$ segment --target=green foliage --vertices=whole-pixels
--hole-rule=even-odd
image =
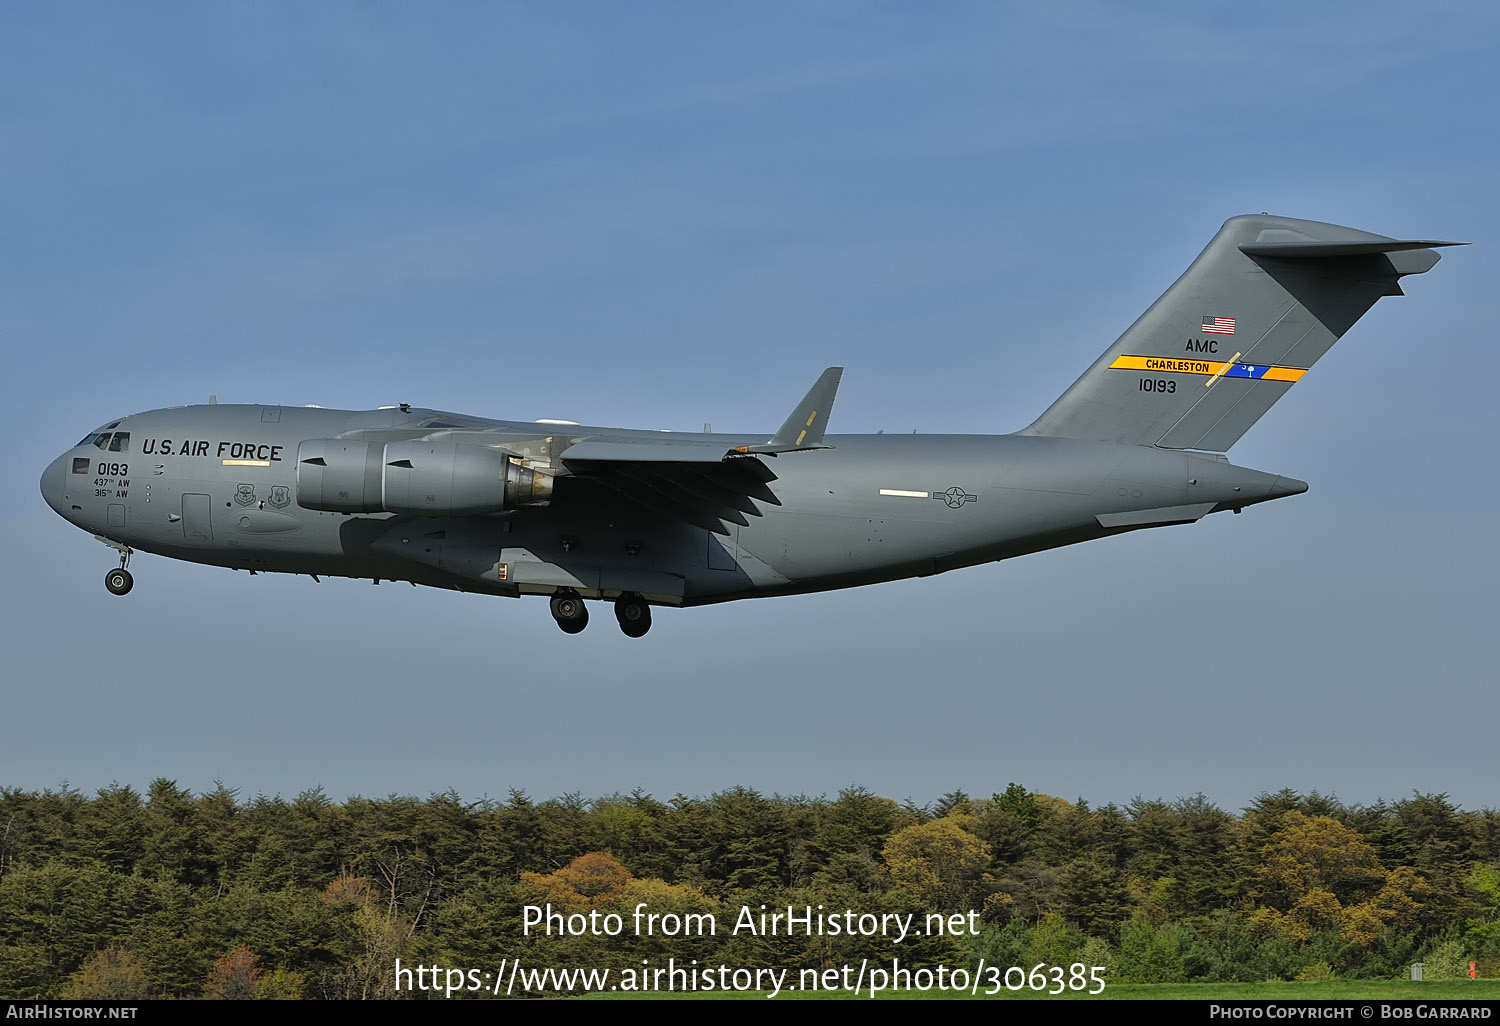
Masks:
[[[990,847],[967,829],[975,821],[973,816],[952,815],[944,818],[908,827],[894,834],[885,845],[883,857],[893,880],[921,900],[930,909],[947,913],[974,908],[990,862]]]
[[[1336,976],[1331,966],[1326,962],[1318,962],[1311,965],[1306,966],[1293,978],[1299,982],[1319,982],[1333,980]]]
[[[1458,940],[1446,940],[1437,944],[1420,960],[1423,965],[1423,978],[1433,980],[1455,980],[1468,978],[1469,963],[1474,957],[1464,943]]]
[[[257,1000],[298,1000],[304,998],[306,991],[306,981],[303,974],[282,968],[278,968],[270,972],[262,973],[255,985],[253,998]]]
[[[1058,912],[1050,912],[1045,915],[1031,931],[1022,955],[1022,964],[1029,966],[1040,964],[1052,966],[1066,966],[1076,961],[1076,955],[1083,942],[1083,937],[1070,927]]]
[[[973,801],[967,793],[961,790],[955,790],[940,797],[934,805],[934,818],[943,818],[955,814],[962,815],[969,815],[974,813]]]
[[[1176,925],[1154,926],[1148,916],[1138,911],[1121,929],[1116,975],[1120,982],[1143,983],[1159,983],[1182,982],[1186,977],[1186,966],[1184,958],[1184,942],[1191,943],[1191,935]]]
[[[1102,854],[1091,854],[1072,861],[1064,867],[1058,889],[1062,899],[1064,914],[1089,933],[1101,936],[1116,936],[1120,926],[1130,916],[1132,903],[1125,875],[1112,861]]]
[[[1478,957],[1486,959],[1500,957],[1500,869],[1492,864],[1476,863],[1463,882],[1477,915],[1466,922],[1465,940]]]
[[[1105,965],[1110,980],[1252,982],[1334,974],[1340,979],[1404,976],[1409,963],[1500,965],[1500,813],[1459,811],[1441,794],[1352,808],[1315,792],[1262,794],[1238,817],[1197,796],[1093,808],[1011,785],[985,799],[954,791],[929,809],[850,786],[835,797],[768,796],[747,787],[663,802],[639,791],[589,801],[575,794],[538,802],[515,790],[503,801],[463,802],[456,794],[334,801],[317,788],[292,798],[241,798],[222,784],[199,796],[159,778],[143,794],[116,785],[89,796],[67,787],[38,793],[0,789],[0,993],[23,999],[109,993],[196,998],[208,992],[263,998],[394,997],[393,959],[482,967],[520,956],[537,965],[621,964],[696,957],[703,964],[820,968],[893,954],[885,938],[729,935],[740,906],[911,913],[979,911],[981,935],[909,937],[899,952],[904,964]],[[548,901],[569,908],[714,914],[722,930],[704,937],[538,937],[519,934],[523,904]]]
[[[1016,966],[1021,964],[1031,930],[1021,919],[1012,919],[1002,926],[992,925],[983,929],[978,936],[963,939],[963,947],[968,956],[968,965],[971,970],[975,968],[981,959],[989,966]]]
[[[145,1000],[156,996],[145,969],[128,950],[117,945],[112,945],[91,956],[60,990],[58,997],[66,1002],[93,999],[117,1001]]]
[[[1116,978],[1118,963],[1118,955],[1107,941],[1099,937],[1089,936],[1084,942],[1076,960],[1090,969],[1094,967],[1103,967],[1103,975],[1106,980],[1112,980]]]
[[[1004,792],[996,794],[987,802],[975,826],[975,832],[990,845],[998,864],[1020,862],[1032,853],[1034,836],[1042,822],[1043,817],[1035,796],[1020,785],[1011,782]]]
[[[1067,907],[1062,890],[1065,879],[1064,871],[1032,859],[1010,868],[1008,873],[993,884],[983,906],[986,920],[1004,922],[1017,917],[1027,923],[1034,923],[1050,911]]]

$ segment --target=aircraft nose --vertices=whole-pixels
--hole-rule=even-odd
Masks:
[[[68,507],[65,489],[68,473],[68,456],[60,456],[49,464],[42,475],[40,485],[41,494],[50,507],[61,516],[66,516],[65,511]]]

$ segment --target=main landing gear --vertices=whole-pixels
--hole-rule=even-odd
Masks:
[[[122,596],[130,592],[133,586],[133,577],[127,568],[131,552],[128,548],[121,550],[120,567],[107,573],[105,577],[105,587],[111,594]]]
[[[577,634],[588,625],[588,610],[581,596],[574,589],[560,589],[550,598],[550,610],[559,627],[566,633]],[[639,593],[627,592],[621,594],[615,603],[615,613],[622,632],[628,637],[637,638],[644,636],[651,627],[650,605]]]
[[[588,610],[581,597],[573,589],[561,589],[553,594],[550,600],[551,612],[558,625],[566,634],[578,634],[588,625]]]
[[[627,591],[618,597],[615,604],[615,613],[621,630],[627,637],[636,638],[644,636],[649,630],[651,626],[650,606],[640,594]]]

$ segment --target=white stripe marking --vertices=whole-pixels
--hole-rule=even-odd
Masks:
[[[930,493],[924,491],[919,491],[892,489],[885,489],[883,488],[878,490],[880,495],[888,496],[924,498],[928,498]]]

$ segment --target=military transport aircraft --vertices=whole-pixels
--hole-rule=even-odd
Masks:
[[[684,606],[833,589],[936,573],[1142,528],[1179,524],[1307,490],[1302,481],[1232,465],[1223,454],[1382,296],[1403,294],[1397,279],[1430,270],[1446,242],[1403,241],[1321,222],[1250,214],[1229,219],[1182,277],[1028,428],[1004,436],[826,435],[841,368],[826,370],[773,434],[696,434],[593,428],[566,421],[509,422],[402,406],[361,412],[251,405],[191,406],[125,416],[91,432],[44,470],[40,491],[57,514],[120,552],[105,586],[119,596],[133,588],[128,563],[134,550],[237,569],[387,580],[506,596],[547,595],[558,626],[575,634],[588,624],[587,599],[612,600],[621,630],[635,638],[650,630],[652,605]]]

